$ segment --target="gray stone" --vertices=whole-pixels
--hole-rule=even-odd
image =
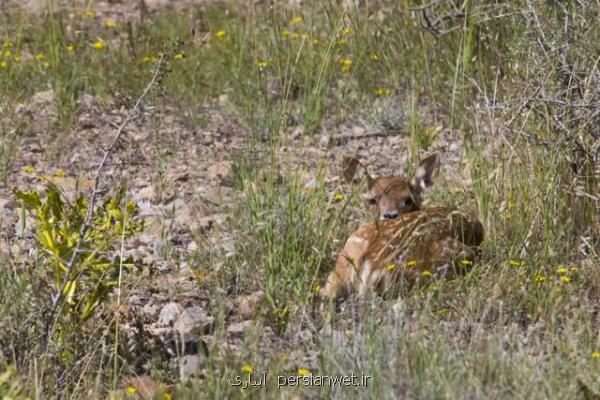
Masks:
[[[160,312],[158,322],[158,326],[172,326],[181,314],[181,307],[176,303],[172,302],[165,305]]]
[[[264,291],[257,291],[251,294],[238,297],[235,301],[238,317],[239,315],[240,319],[246,320],[254,317],[257,313],[261,302],[264,297]]]
[[[253,321],[251,320],[247,320],[237,323],[235,323],[227,327],[227,332],[232,335],[243,335],[252,325]]]
[[[210,316],[200,307],[193,306],[185,309],[181,313],[174,324],[174,329],[183,334],[195,332],[205,333],[210,331],[214,323],[214,317]]]
[[[202,376],[202,371],[205,361],[205,357],[201,355],[195,354],[197,355],[187,355],[180,358],[179,360],[180,376],[182,380],[189,379],[189,378],[198,377]]]
[[[141,310],[141,313],[145,316],[149,318],[154,319],[159,312],[159,307],[157,304],[148,302],[144,305]]]

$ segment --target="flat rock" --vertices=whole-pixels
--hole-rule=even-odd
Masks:
[[[194,377],[200,377],[202,374],[202,370],[205,363],[205,357],[196,353],[195,355],[187,355],[180,358],[179,361],[180,376],[183,380]]]
[[[232,335],[236,336],[243,335],[247,330],[251,328],[253,321],[251,320],[247,320],[241,322],[232,324],[227,327],[227,332]]]
[[[205,333],[210,331],[214,323],[214,317],[210,316],[201,308],[196,306],[192,306],[183,310],[173,325],[174,329],[183,334],[187,333],[198,332]]]
[[[144,305],[141,309],[141,313],[145,316],[151,319],[153,319],[158,315],[159,311],[159,305],[152,303],[149,302]]]
[[[235,305],[237,314],[242,320],[247,320],[254,317],[258,310],[260,303],[264,297],[264,291],[257,291],[251,294],[238,297],[235,301]]]
[[[172,302],[167,304],[161,309],[158,320],[158,326],[169,327],[167,326],[172,326],[179,317],[181,313],[181,307],[176,303]]]

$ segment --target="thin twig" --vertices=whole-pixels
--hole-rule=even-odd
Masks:
[[[64,298],[64,291],[70,279],[76,264],[77,256],[80,252],[86,234],[90,227],[96,201],[100,191],[100,180],[103,170],[107,164],[107,160],[121,137],[126,126],[137,116],[141,103],[154,85],[161,74],[164,55],[162,55],[158,61],[152,78],[146,86],[144,90],[123,122],[118,126],[115,134],[110,144],[104,151],[103,156],[95,172],[93,190],[89,199],[87,213],[79,232],[79,238],[76,246],[66,266],[67,270],[63,278],[59,292],[53,298],[52,303],[52,307],[47,321],[53,320],[52,327],[56,324],[58,317],[57,311],[59,306]],[[42,350],[46,347],[49,332],[50,324],[47,324],[44,334]]]

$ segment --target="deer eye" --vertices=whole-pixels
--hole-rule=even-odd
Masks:
[[[368,204],[371,205],[375,205],[377,204],[377,200],[374,198],[371,198],[367,199]]]

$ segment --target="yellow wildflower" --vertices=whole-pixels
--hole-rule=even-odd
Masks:
[[[301,34],[301,38],[304,40],[308,41],[310,39],[310,35],[306,33],[302,33],[304,34]]]
[[[560,279],[561,282],[564,283],[569,283],[571,282],[571,278],[566,276],[561,276]]]
[[[42,65],[44,69],[45,69],[49,68],[50,64],[49,62],[43,62]]]
[[[561,266],[557,269],[557,273],[560,275],[564,275],[568,272],[566,268]]]
[[[4,40],[2,45],[4,48],[8,48],[12,47],[12,42],[11,42],[8,40]]]
[[[569,268],[572,273],[576,273],[577,271],[577,267],[575,265],[571,265],[573,266],[569,266],[571,267]]]
[[[105,23],[105,26],[110,29],[112,29],[116,28],[116,21],[113,19],[107,19]]]
[[[7,68],[8,65],[6,61],[2,60],[1,62],[0,60],[0,68]]]
[[[301,36],[298,33],[294,32],[290,32],[289,36],[291,40],[292,39],[297,39]]]
[[[394,263],[390,263],[388,264],[387,265],[387,270],[390,271],[390,272],[394,270],[396,266],[395,265]]]
[[[253,372],[254,368],[251,364],[244,364],[241,369],[243,373],[248,373],[248,374]]]
[[[92,46],[93,47],[98,50],[104,49],[106,45],[104,41],[101,40],[97,40],[99,41],[94,42]]]
[[[156,57],[147,55],[143,57],[143,62],[152,62],[152,63],[156,61]]]
[[[422,276],[428,278],[432,276],[432,273],[430,271],[426,270],[422,272]]]
[[[18,63],[19,62],[23,59],[22,58],[20,55],[15,55],[14,57],[14,61]]]
[[[130,396],[134,396],[137,392],[137,388],[133,386],[130,386],[126,388],[126,395],[132,397]]]
[[[343,58],[341,61],[341,68],[342,72],[346,73],[350,72],[350,69],[352,64],[352,60],[348,58]]]
[[[375,90],[375,94],[378,96],[386,96],[391,94],[391,90],[389,88],[385,87],[376,87]]]
[[[10,50],[6,50],[4,53],[4,57],[6,58],[10,58],[12,54]]]
[[[282,32],[282,36],[285,40],[286,39],[290,36],[290,31],[286,30],[283,30]]]
[[[344,195],[340,193],[336,193],[334,197],[334,201],[336,202],[340,202],[344,199]]]
[[[34,56],[36,60],[43,60],[45,59],[45,55],[42,53],[36,53],[38,54],[34,54],[36,55]]]
[[[600,352],[592,352],[591,357],[594,358],[600,358]]]
[[[90,18],[93,18],[95,14],[94,13],[93,11],[89,10],[88,9],[85,13],[85,17],[86,16]]]
[[[347,27],[343,29],[342,32],[343,35],[350,35],[352,33],[352,29]]]
[[[295,16],[289,21],[290,25],[299,25],[303,23],[303,19],[302,16]]]
[[[69,53],[70,53],[74,52],[75,48],[76,47],[72,44],[69,44],[65,46],[66,51]]]
[[[299,368],[298,371],[297,370],[299,376],[307,376],[311,375],[311,373],[309,369],[303,368]]]
[[[316,38],[312,40],[312,44],[316,46],[317,45],[321,42],[320,41],[318,38]]]
[[[537,275],[535,278],[536,283],[537,282],[541,282],[540,283],[545,281],[546,280],[545,276],[541,275]]]
[[[54,171],[54,176],[57,177],[64,177],[66,175],[64,171],[65,170],[63,170],[59,168]]]
[[[25,166],[22,170],[24,171],[22,172],[29,173],[34,173],[36,170],[37,169],[33,166]]]
[[[171,393],[165,392],[162,396],[162,400],[172,400],[172,396]]]
[[[182,59],[184,58],[184,54],[182,53],[177,53],[174,55],[174,59],[178,59],[176,60]]]
[[[370,57],[371,60],[375,62],[378,61],[379,61],[379,56],[375,53],[371,53],[369,57]]]
[[[215,37],[218,39],[224,39],[226,37],[227,33],[225,30],[220,30],[215,33]]]
[[[315,284],[314,291],[314,292],[319,293],[321,290],[321,288],[319,284],[317,284],[316,286]]]
[[[464,266],[469,266],[473,264],[472,261],[465,259],[464,259],[460,261],[460,264]]]
[[[256,62],[256,66],[258,67],[259,71],[262,71],[268,66],[268,62],[263,60],[259,60],[257,61]]]
[[[510,260],[509,263],[511,266],[516,267],[521,267],[525,265],[525,263],[524,261],[516,260]]]
[[[417,263],[417,261],[415,260],[410,260],[406,262],[406,267],[411,267],[416,265]]]

